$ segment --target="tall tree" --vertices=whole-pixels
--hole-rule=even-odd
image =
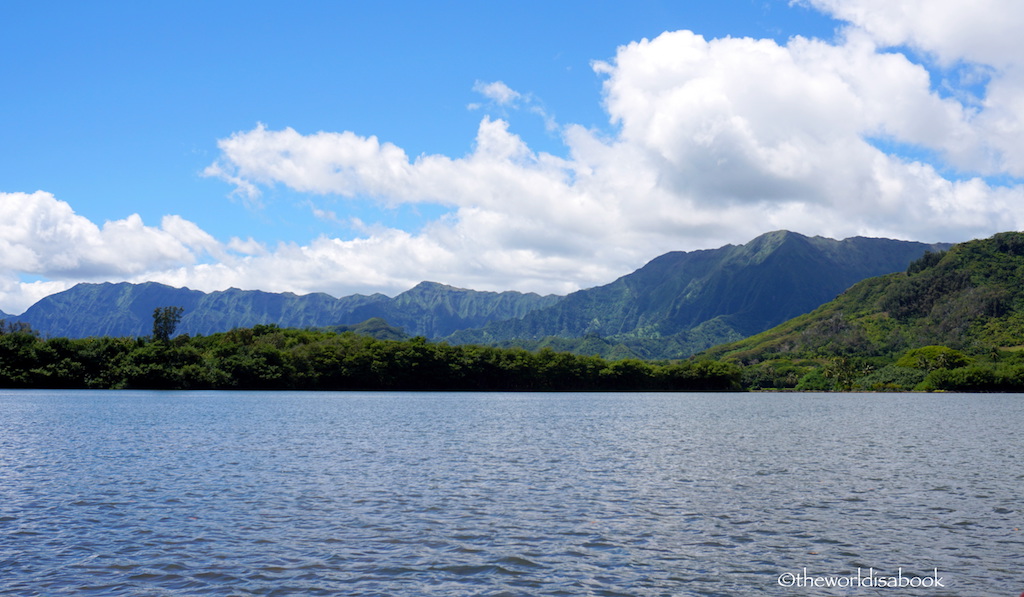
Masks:
[[[179,322],[184,311],[184,308],[179,306],[172,306],[168,307],[159,307],[154,310],[153,317],[153,340],[167,342],[173,334]]]

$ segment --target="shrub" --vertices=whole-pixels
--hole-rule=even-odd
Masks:
[[[963,353],[945,346],[933,345],[907,350],[896,362],[895,366],[931,371],[942,369],[953,369],[963,367],[969,363],[970,359]]]

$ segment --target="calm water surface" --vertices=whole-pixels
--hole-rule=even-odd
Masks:
[[[1024,395],[630,394],[0,392],[0,594],[7,595],[784,595],[1019,595],[1024,586],[1024,461],[1021,454]],[[925,578],[938,573],[945,588],[818,587],[779,586],[804,570],[818,578],[848,579],[857,573]]]

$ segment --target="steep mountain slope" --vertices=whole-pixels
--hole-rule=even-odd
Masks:
[[[433,282],[422,282],[413,288],[398,295],[386,304],[380,316],[392,325],[403,328],[412,334],[434,338],[447,336],[461,329],[479,327],[493,321],[521,318],[531,311],[555,304],[564,297],[552,295],[542,296],[533,293],[476,291],[452,287]]]
[[[819,306],[863,278],[901,270],[927,251],[947,247],[883,239],[853,238],[840,241],[780,231],[763,235],[744,245],[692,252],[672,252],[657,258],[642,268],[611,283],[562,297],[510,292],[481,292],[425,282],[392,298],[379,294],[335,298],[325,294],[301,295],[232,289],[209,293],[157,284],[83,284],[41,300],[18,318],[47,336],[143,336],[151,334],[154,308],[179,305],[185,312],[176,331],[195,335],[263,324],[302,328],[352,325],[378,317],[408,334],[447,339],[452,342],[558,348],[617,357],[676,358],[757,333]]]
[[[834,300],[809,313],[742,341],[713,348],[704,354],[712,358],[724,358],[750,363],[782,358],[889,357],[910,349],[939,345],[973,354],[988,354],[1001,349],[1015,349],[1024,346],[1024,233],[1007,232],[985,239],[959,244],[942,253],[931,253],[914,262],[904,272],[863,280]]]
[[[618,341],[640,356],[661,358],[686,356],[711,346],[755,334],[812,309],[829,300],[859,280],[904,269],[909,263],[929,250],[937,250],[949,246],[860,237],[839,241],[818,237],[811,238],[793,232],[779,231],[763,235],[744,245],[692,252],[673,252],[654,259],[644,267],[605,286],[579,291],[550,307],[531,312],[519,320],[497,321],[477,330],[462,331],[452,335],[450,341],[503,344],[536,341],[545,337],[584,338],[591,334]]]
[[[157,284],[104,283],[100,284],[80,284],[66,291],[42,299],[16,319],[27,323],[45,335],[75,337],[100,336],[143,336],[151,334],[153,309],[165,306],[183,306],[184,312],[177,333],[206,334],[262,324],[301,328],[358,324],[372,318],[381,318],[413,335],[447,334],[459,329],[486,324],[489,320],[520,317],[531,309],[551,305],[561,297],[511,292],[499,293],[464,290],[433,283],[423,283],[393,299],[381,294],[351,296],[335,298],[323,293],[301,295],[232,289],[209,293]]]
[[[36,303],[17,318],[45,335],[75,337],[111,335],[115,336],[148,335],[152,330],[154,308],[164,306],[182,306],[188,312],[193,312],[203,293],[186,289],[173,288],[160,284],[152,283],[138,284],[79,284],[69,290],[45,297]]]
[[[358,323],[379,315],[380,310],[390,299],[383,295],[353,295],[337,299],[322,292],[304,295],[231,289],[207,294],[202,293],[192,310],[186,306],[178,332],[193,334],[207,334],[239,327],[249,327],[260,324],[273,324],[290,328],[303,328],[329,325]],[[149,334],[144,330],[140,334]]]

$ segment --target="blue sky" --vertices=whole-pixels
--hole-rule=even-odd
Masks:
[[[953,2],[727,0],[682,2],[216,2],[138,3],[6,2],[0,27],[0,208],[8,218],[0,227],[0,310],[17,314],[40,297],[83,281],[153,280],[210,291],[231,286],[275,291],[395,294],[426,278],[463,287],[562,293],[610,281],[666,251],[711,248],[780,228],[835,237],[862,235],[954,242],[1022,225],[1017,100],[1022,94],[1012,30],[1021,9],[991,0],[965,18]]]
[[[473,89],[476,81],[499,81],[528,93],[557,119],[597,128],[610,127],[601,103],[601,81],[591,69],[591,61],[611,59],[617,46],[672,29],[689,28],[715,35],[787,36],[795,32],[831,35],[833,22],[814,11],[758,0],[732,0],[723,2],[515,2],[356,2],[14,3],[5,9],[0,46],[7,91],[1,100],[3,139],[0,179],[4,191],[47,190],[96,223],[137,213],[153,224],[168,213],[181,214],[218,238],[236,236],[303,242],[324,228],[305,210],[293,209],[303,199],[284,192],[283,201],[265,201],[262,210],[247,210],[225,199],[231,188],[200,175],[217,154],[216,140],[263,123],[272,128],[291,127],[303,133],[347,130],[393,142],[409,154],[438,153],[455,156],[470,152],[481,113],[466,106],[484,101]],[[560,151],[558,135],[546,131],[541,118],[517,114],[515,130],[539,150]],[[383,211],[372,205],[359,205],[356,212],[405,227],[419,223],[412,210]]]

